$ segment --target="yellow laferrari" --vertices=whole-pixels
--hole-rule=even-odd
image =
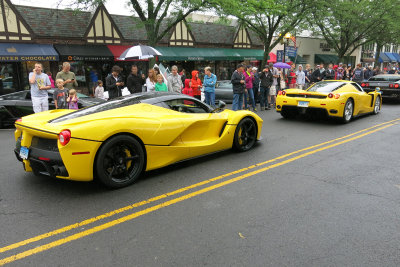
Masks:
[[[288,89],[279,92],[276,101],[276,111],[280,113],[284,118],[289,118],[294,117],[299,114],[310,114],[315,113],[329,116],[339,118],[345,123],[349,122],[353,117],[369,113],[378,114],[381,108],[382,98],[380,92],[377,90],[367,93],[356,82],[336,80],[334,81],[322,81],[314,84],[306,90],[296,89]]]
[[[15,139],[16,143],[15,154],[22,163],[26,171],[69,180],[88,181],[97,178],[108,187],[117,188],[128,185],[135,181],[143,171],[153,170],[176,162],[232,148],[242,152],[251,149],[260,137],[263,120],[254,113],[247,111],[239,111],[223,110],[223,101],[216,110],[190,96],[171,93],[154,92],[136,94],[116,99],[77,111],[67,110],[53,110],[30,115],[16,121]]]

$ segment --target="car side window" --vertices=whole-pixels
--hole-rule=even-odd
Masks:
[[[183,99],[176,99],[165,101],[164,102],[170,109],[176,111],[184,113],[209,113],[209,110],[203,105],[191,99],[185,99],[181,98]]]
[[[365,91],[360,87],[360,85],[356,83],[352,83],[352,84],[358,91],[363,92]]]

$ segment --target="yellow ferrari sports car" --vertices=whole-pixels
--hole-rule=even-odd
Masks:
[[[351,81],[333,80],[331,81],[323,81],[316,83],[305,90],[297,89],[288,89],[279,92],[276,101],[276,111],[280,113],[284,118],[289,118],[294,117],[299,114],[320,114],[329,116],[339,118],[345,123],[349,122],[353,117],[369,113],[378,114],[381,108],[382,98],[379,89],[368,93],[363,90],[363,88],[356,83]]]
[[[26,116],[16,121],[15,138],[16,142],[15,155],[23,164],[25,171],[65,179],[80,181],[90,181],[96,178],[108,187],[117,188],[132,184],[142,172],[163,167],[173,163],[207,154],[232,148],[242,152],[251,149],[260,138],[263,121],[257,114],[247,111],[239,111],[223,110],[225,105],[222,101],[216,110],[194,98],[185,95],[165,92],[154,92],[152,93],[141,93],[119,98],[76,111],[68,110],[53,110]]]

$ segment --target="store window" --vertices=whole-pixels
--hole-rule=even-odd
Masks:
[[[15,81],[17,77],[15,77],[14,73],[16,73],[15,70],[15,64],[13,63],[1,63],[0,66],[0,76],[1,80],[0,85],[0,95],[5,94],[7,94],[15,91],[15,87],[16,83]]]

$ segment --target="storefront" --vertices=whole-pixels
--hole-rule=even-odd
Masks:
[[[106,46],[100,45],[54,45],[55,48],[60,55],[59,70],[62,70],[62,63],[68,61],[71,65],[71,70],[75,73],[78,84],[78,88],[82,93],[89,94],[93,94],[93,83],[96,79],[94,77],[105,82],[105,79],[110,72],[112,67],[114,64],[114,56]]]
[[[1,80],[0,87],[0,95],[10,93],[17,91],[29,89],[29,84],[28,80],[29,74],[34,68],[34,63],[39,62],[43,64],[43,73],[54,72],[57,68],[57,61],[59,61],[59,56],[52,45],[42,44],[29,44],[7,43],[0,43],[0,76]]]
[[[258,67],[263,57],[264,51],[259,49],[248,49],[214,48],[200,48],[178,47],[155,47],[162,55],[157,58],[163,65],[171,67],[173,65],[177,65],[180,70],[185,69],[186,71],[187,77],[191,77],[191,70],[199,70],[202,76],[205,66],[210,66],[216,75],[218,80],[228,80],[236,68],[237,64],[244,62],[251,65]]]

